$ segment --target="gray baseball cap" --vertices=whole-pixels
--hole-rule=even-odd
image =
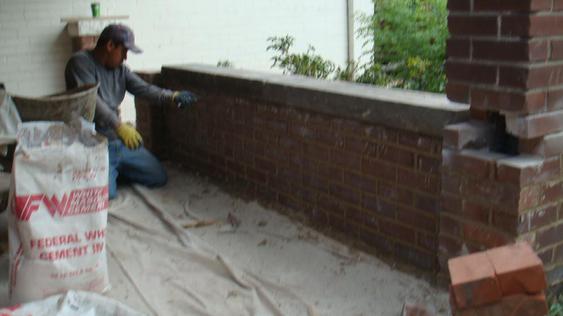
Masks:
[[[111,24],[104,28],[104,29],[101,33],[98,40],[105,40],[103,41],[112,40],[116,44],[123,44],[123,46],[134,53],[142,53],[141,49],[135,45],[134,35],[131,29],[125,25],[121,24]]]

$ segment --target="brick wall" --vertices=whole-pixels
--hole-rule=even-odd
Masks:
[[[180,110],[170,107],[165,109],[165,140],[168,157],[200,172],[227,180],[252,197],[294,210],[306,216],[312,223],[338,231],[377,250],[429,270],[437,269],[438,206],[440,198],[441,179],[440,175],[442,140],[439,134],[445,123],[466,118],[466,108],[443,104],[444,98],[423,94],[416,94],[419,98],[427,97],[435,108],[402,104],[400,97],[388,104],[354,91],[366,90],[360,85],[346,84],[348,95],[335,93],[342,84],[299,78],[300,85],[291,77],[256,75],[251,79],[247,73],[225,70],[236,75],[231,77],[214,74],[214,67],[195,70],[164,69],[162,77],[165,86],[176,89],[190,88],[202,95],[201,101],[190,110]],[[151,122],[148,115],[151,110],[149,104],[137,103],[138,125],[145,135],[150,134]],[[385,123],[383,115],[395,115],[395,121]],[[380,114],[366,114],[370,110]]]
[[[448,5],[450,12],[448,24],[451,35],[447,47],[447,95],[449,99],[470,104],[474,120],[446,127],[444,136],[442,185],[442,206],[439,245],[439,259],[442,271],[447,270],[446,263],[450,257],[498,246],[517,240],[528,240],[544,263],[549,283],[555,285],[563,282],[563,176],[561,168],[561,155],[563,151],[563,116],[561,112],[561,57],[559,53],[560,38],[563,34],[560,0],[493,1],[487,0],[449,0]]]
[[[455,256],[496,247],[518,240],[527,240],[532,244],[545,266],[548,278],[553,283],[557,283],[561,278],[561,244],[563,233],[563,220],[561,208],[563,181],[561,170],[561,158],[557,156],[547,159],[537,156],[508,155],[491,151],[475,144],[484,144],[491,132],[490,126],[481,122],[469,122],[448,126],[445,131],[444,140],[442,178],[442,193],[439,252],[440,265],[445,270],[447,260]]]

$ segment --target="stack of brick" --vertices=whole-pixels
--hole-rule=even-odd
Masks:
[[[561,155],[563,151],[563,81],[561,62],[563,58],[563,14],[563,2],[558,0],[448,0],[449,15],[448,25],[451,36],[447,44],[447,96],[451,100],[470,104],[474,121],[446,127],[442,157],[442,206],[440,218],[439,259],[442,271],[446,272],[448,259],[457,255],[483,250],[518,240],[528,240],[544,262],[550,284],[554,285],[563,281],[563,218],[561,208],[563,201],[563,179],[561,171]]]
[[[545,294],[546,280],[541,261],[527,243],[522,242],[511,245],[495,248],[489,250],[451,259],[448,263],[451,277],[450,300],[453,316],[510,316],[514,315],[525,316],[542,316],[547,315],[548,311]]]

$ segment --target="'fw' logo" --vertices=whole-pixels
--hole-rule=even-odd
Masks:
[[[32,214],[36,212],[43,202],[49,214],[53,217],[57,214],[62,217],[82,214],[100,211],[108,208],[108,186],[74,190],[69,193],[64,193],[60,199],[54,194],[50,198],[44,194],[24,195],[15,197],[15,208],[14,213],[17,218],[22,221],[29,221]]]

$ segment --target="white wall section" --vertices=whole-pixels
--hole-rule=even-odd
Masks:
[[[345,64],[347,51],[346,0],[241,0],[237,1],[217,0],[198,1],[192,0],[101,0],[101,15],[128,15],[127,24],[134,29],[138,45],[145,51],[140,55],[129,54],[128,65],[135,70],[159,69],[163,64],[175,64],[197,62],[215,64],[220,60],[228,60],[234,63],[235,67],[256,70],[270,70],[272,53],[266,51],[268,36],[292,35],[296,40],[295,51],[305,51],[308,44],[315,46],[318,54],[341,65]],[[82,0],[0,0],[0,81],[5,83],[10,94],[42,95],[64,89],[63,73],[65,64],[71,53],[71,41],[66,32],[65,25],[60,20],[65,17],[90,15],[90,1]],[[370,11],[373,7],[370,0],[355,0],[354,6],[357,11]],[[356,55],[361,54],[361,40],[356,40]]]

